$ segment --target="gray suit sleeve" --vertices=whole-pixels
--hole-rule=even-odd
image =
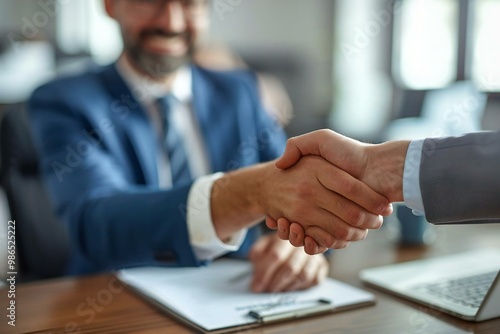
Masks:
[[[495,220],[500,221],[500,132],[477,132],[458,137],[454,137],[425,140],[423,147],[420,174],[420,184],[427,221],[434,223],[450,223],[483,220]]]

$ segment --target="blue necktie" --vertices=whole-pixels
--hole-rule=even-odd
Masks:
[[[182,137],[179,130],[172,123],[172,113],[171,111],[178,102],[178,101],[172,94],[158,100],[158,106],[164,127],[164,142],[163,140],[164,148],[168,155],[172,177],[172,186],[176,186],[180,184],[185,184],[191,182],[191,176],[186,152]]]

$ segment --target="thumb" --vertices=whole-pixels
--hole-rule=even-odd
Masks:
[[[288,139],[285,150],[282,156],[277,160],[275,164],[277,168],[282,169],[286,169],[291,167],[301,159],[302,153],[297,145],[297,137]]]
[[[285,169],[291,167],[303,156],[310,155],[322,156],[328,160],[329,156],[332,152],[322,152],[322,143],[327,142],[336,136],[331,130],[324,129],[315,131],[299,136],[291,138],[288,141],[283,155],[276,163],[276,168]]]

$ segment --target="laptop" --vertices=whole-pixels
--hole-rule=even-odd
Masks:
[[[500,249],[481,249],[473,251],[441,257],[395,264],[386,266],[366,269],[360,272],[360,279],[367,284],[380,288],[386,291],[444,312],[465,320],[478,322],[500,317]]]

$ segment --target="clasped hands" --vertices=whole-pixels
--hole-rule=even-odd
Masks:
[[[284,155],[276,162],[276,166],[285,173],[296,168],[303,170],[304,180],[297,180],[298,175],[293,173],[295,189],[305,199],[304,204],[294,202],[286,203],[287,196],[283,194],[283,206],[290,205],[287,217],[269,208],[266,222],[267,226],[278,231],[278,236],[284,240],[289,240],[291,244],[298,247],[303,246],[306,254],[318,254],[329,248],[335,249],[347,247],[350,242],[365,239],[369,229],[377,229],[382,226],[383,217],[392,213],[392,202],[403,201],[402,188],[402,181],[408,141],[397,141],[374,145],[362,143],[329,130],[319,130],[307,134],[289,139]],[[323,187],[319,190],[309,185],[307,173],[311,173]],[[310,202],[316,203],[317,208],[310,209]]]

